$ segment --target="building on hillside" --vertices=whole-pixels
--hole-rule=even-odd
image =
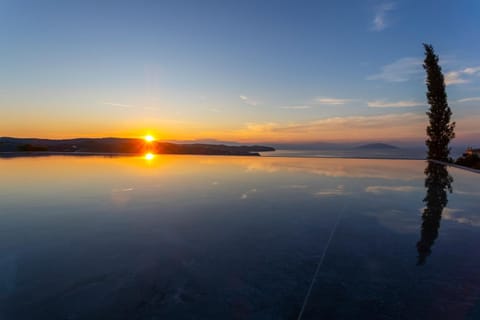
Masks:
[[[468,147],[466,151],[466,154],[471,156],[475,154],[475,155],[480,156],[480,149],[476,148],[478,149],[471,148],[473,147]]]

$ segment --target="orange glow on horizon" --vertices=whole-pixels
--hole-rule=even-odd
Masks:
[[[152,142],[156,139],[151,135],[146,135],[144,138],[145,141],[148,142]]]
[[[427,120],[424,116],[412,113],[403,114],[366,116],[356,116],[334,117],[309,121],[285,122],[266,122],[229,124],[215,123],[189,123],[181,124],[165,122],[155,119],[148,121],[140,119],[134,119],[127,123],[120,122],[104,123],[84,123],[80,120],[77,124],[66,121],[54,121],[47,118],[39,122],[0,122],[0,136],[6,136],[22,138],[39,138],[62,139],[115,137],[122,138],[135,138],[143,141],[147,150],[158,141],[182,141],[209,139],[221,141],[233,141],[246,144],[295,143],[326,142],[337,143],[370,142],[380,140],[391,143],[402,142],[423,142],[425,135],[425,128]],[[475,141],[478,124],[480,117],[476,116],[456,118],[456,143],[467,141]]]

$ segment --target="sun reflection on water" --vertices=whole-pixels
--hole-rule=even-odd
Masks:
[[[145,160],[148,160],[149,161],[154,159],[155,157],[156,156],[152,153],[146,153],[144,156]]]

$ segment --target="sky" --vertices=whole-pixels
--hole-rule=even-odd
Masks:
[[[0,0],[0,136],[55,138],[90,137],[139,137],[149,133],[160,139],[177,140],[210,139],[245,142],[387,142],[404,144],[423,143],[427,121],[422,42],[434,45],[445,76],[449,101],[456,124],[456,144],[479,144],[480,116],[480,1],[426,1],[303,1],[231,0],[211,1],[50,1]]]

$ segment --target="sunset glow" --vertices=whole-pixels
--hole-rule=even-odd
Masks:
[[[420,13],[432,10],[429,1],[409,6],[392,5],[397,1],[385,1],[389,6],[382,6],[381,1],[349,3],[347,11],[342,3],[314,1],[301,6],[289,0],[279,7],[278,16],[272,15],[271,7],[263,2],[252,12],[248,1],[237,1],[230,5],[189,3],[190,11],[180,4],[151,1],[151,7],[140,7],[133,18],[128,6],[101,6],[92,12],[88,0],[71,7],[67,2],[55,10],[36,2],[27,6],[20,1],[7,1],[1,30],[9,30],[3,56],[5,65],[0,75],[0,110],[0,136],[55,139],[116,137],[143,139],[146,144],[155,141],[213,140],[253,144],[324,142],[345,143],[382,142],[424,145],[427,104],[425,93],[422,42],[432,41],[440,56],[447,87],[448,98],[456,126],[455,145],[477,145],[480,116],[480,65],[478,36],[474,31],[480,28],[476,1],[439,6],[435,16],[445,22],[431,29],[432,22]],[[25,11],[31,15],[20,29],[17,14]],[[63,39],[76,39],[75,47],[63,46]],[[72,21],[64,27],[52,29],[49,20],[54,24]],[[124,30],[125,21],[131,18],[135,27]],[[83,21],[90,21],[92,28],[77,28]],[[245,27],[245,18],[237,12],[248,12],[249,27]]]
[[[151,135],[146,135],[144,138],[145,141],[148,142],[152,142],[156,139]]]
[[[480,147],[480,0],[263,1],[259,0],[215,1],[182,0],[108,1],[0,0],[0,247],[0,320],[61,319],[281,319],[424,318],[480,319],[479,243]]]

